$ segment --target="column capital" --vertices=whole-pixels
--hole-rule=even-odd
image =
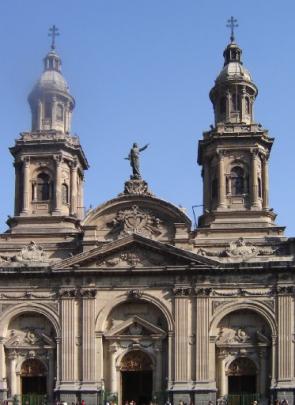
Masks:
[[[63,156],[60,154],[55,154],[57,155],[53,155],[53,158],[56,163],[57,167],[58,166],[63,162]]]
[[[27,166],[29,165],[30,161],[30,156],[22,156],[20,159],[21,162]]]
[[[79,160],[75,159],[69,162],[69,166],[71,170],[72,171],[73,171],[77,170],[78,166],[78,161]]]

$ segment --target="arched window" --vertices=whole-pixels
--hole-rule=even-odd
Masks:
[[[250,101],[248,97],[246,97],[245,100],[245,112],[246,114],[250,114]]]
[[[51,119],[51,112],[52,114],[51,107],[51,102],[48,100],[46,100],[44,107],[44,118],[47,119]]]
[[[234,195],[239,195],[244,194],[245,190],[244,189],[244,171],[241,167],[237,166],[233,168],[232,168],[230,176],[231,182],[231,194]]]
[[[37,185],[36,183],[37,191],[36,195],[38,201],[45,201],[50,199],[50,178],[47,174],[42,172],[37,177]]]
[[[211,188],[212,186],[211,192],[212,198],[217,198],[218,194],[218,182],[217,178],[214,178],[212,182]]]
[[[232,99],[232,110],[233,112],[237,112],[240,111],[240,95],[236,93],[233,93],[232,96],[231,101]]]
[[[262,179],[258,178],[258,194],[259,198],[262,198],[262,189],[261,180]]]
[[[64,115],[64,110],[62,105],[60,104],[59,103],[56,107],[56,119],[59,121],[63,121]]]
[[[63,183],[62,186],[62,203],[64,204],[68,204],[69,202],[69,197],[68,188],[67,184]]]
[[[220,100],[220,112],[221,114],[225,114],[226,112],[226,97],[222,97]]]

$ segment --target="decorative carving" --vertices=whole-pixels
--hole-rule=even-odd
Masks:
[[[164,260],[162,255],[158,254],[154,252],[147,252],[142,249],[131,248],[115,255],[112,255],[105,258],[101,259],[96,262],[96,266],[107,267],[123,266],[123,267],[127,265],[131,267],[143,267],[153,265],[157,266],[158,265],[163,265]]]
[[[193,290],[191,287],[174,287],[172,291],[175,296],[181,297],[190,296],[192,294]]]
[[[32,263],[40,265],[48,264],[50,260],[48,259],[48,255],[44,252],[42,247],[38,245],[33,241],[31,241],[28,245],[23,248],[19,254],[12,257],[10,261],[20,263],[25,265],[26,264]]]
[[[10,331],[10,336],[6,340],[5,347],[9,348],[13,347],[14,348],[21,348],[46,346],[47,347],[55,347],[55,343],[52,338],[48,336],[41,331],[34,328],[27,328],[24,330],[19,331],[13,330]]]
[[[141,299],[142,295],[142,292],[140,290],[136,289],[131,289],[133,290],[129,290],[127,294],[128,299],[137,300]]]
[[[121,237],[135,233],[151,237],[152,236],[158,236],[161,234],[160,227],[160,219],[154,216],[150,211],[146,210],[141,210],[137,205],[133,205],[131,209],[121,210],[118,212],[114,220],[109,224],[112,228],[112,233],[114,233]]]
[[[148,355],[145,353],[139,350],[134,350],[127,353],[122,360],[120,367],[121,372],[122,371],[136,371],[151,370],[152,368],[152,362]]]
[[[255,365],[249,358],[245,357],[240,357],[234,361],[230,364],[227,375],[232,375],[237,376],[244,375],[256,375],[257,370]]]
[[[239,328],[235,330],[231,330],[224,334],[224,330],[222,326],[220,329],[219,335],[217,339],[217,343],[222,344],[239,344],[248,343],[251,341],[251,337],[248,334],[245,329]]]
[[[135,322],[131,325],[130,325],[129,329],[129,333],[132,335],[141,335],[143,331],[143,328],[139,323]]]
[[[206,297],[210,296],[211,292],[212,292],[212,288],[195,288],[195,294],[198,296],[202,297]]]
[[[248,242],[245,242],[244,238],[241,237],[236,241],[231,242],[228,248],[224,250],[223,255],[227,257],[239,257],[247,259],[254,257],[258,254],[258,250],[255,246]]]
[[[212,303],[212,312],[214,313],[218,307],[220,307],[222,305],[227,303],[227,301],[220,301],[214,300]]]
[[[136,195],[140,195],[153,196],[153,193],[149,190],[148,185],[144,180],[130,180],[125,182],[124,188],[124,192],[119,194],[119,196],[125,195],[127,194]]]
[[[21,367],[21,376],[29,376],[31,377],[42,376],[46,374],[46,370],[43,364],[40,360],[32,358],[36,356],[34,352],[34,354],[31,358],[24,361]]]
[[[61,298],[95,298],[97,291],[96,289],[87,289],[74,288],[70,289],[62,289],[56,294]]]

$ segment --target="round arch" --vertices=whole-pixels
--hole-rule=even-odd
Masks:
[[[16,367],[15,371],[20,374],[21,372],[22,365],[27,361],[30,360],[36,360],[40,362],[43,366],[46,372],[47,375],[48,373],[48,367],[44,361],[40,356],[36,355],[32,356],[29,356],[25,358],[20,359],[20,361],[16,363]]]
[[[233,307],[232,302],[230,302],[221,307],[219,311],[215,314],[210,324],[210,336],[215,336],[219,322],[227,315],[231,313],[236,311],[245,309],[246,310],[250,310],[257,313],[266,320],[271,329],[272,335],[277,335],[277,329],[273,312],[264,304],[259,302],[254,302],[249,300],[234,304],[236,305]]]
[[[98,315],[95,322],[96,326],[96,331],[103,331],[104,329],[105,323],[109,315],[114,308],[118,305],[127,301],[128,297],[124,294],[119,296],[111,301],[111,303],[106,305]],[[174,330],[174,323],[172,315],[166,306],[162,301],[155,297],[146,293],[142,293],[141,297],[138,301],[144,301],[148,303],[154,304],[163,314],[167,322],[168,328],[168,332]]]
[[[150,352],[144,348],[142,347],[139,349],[135,349],[131,347],[126,349],[116,357],[115,361],[116,367],[118,370],[120,367],[120,365],[123,359],[127,354],[131,352],[138,351],[142,352],[146,355],[151,359],[153,368],[155,367],[156,363],[156,359],[154,355]]]
[[[28,312],[34,312],[42,315],[46,317],[50,321],[54,328],[56,333],[56,337],[61,337],[61,330],[57,313],[53,311],[53,310],[42,304],[32,303],[23,303],[14,306],[8,309],[4,312],[0,318],[0,336],[5,336],[7,333],[8,326],[11,320],[15,317],[21,314]]]

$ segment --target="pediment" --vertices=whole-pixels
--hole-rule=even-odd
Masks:
[[[142,236],[134,234],[116,241],[105,244],[62,261],[53,266],[54,270],[69,268],[94,268],[98,269],[113,268],[127,268],[134,267],[138,268],[168,266],[185,266],[189,265],[198,266],[207,266],[211,267],[218,263],[212,260],[158,241],[151,240]]]
[[[5,342],[5,348],[23,348],[44,347],[55,347],[55,343],[50,337],[38,330],[34,328],[27,328],[27,329],[16,331],[11,329],[10,335]]]
[[[122,337],[148,337],[146,336],[155,337],[166,337],[166,332],[160,328],[143,319],[138,316],[133,316],[123,322],[104,334],[106,338],[110,339]]]

